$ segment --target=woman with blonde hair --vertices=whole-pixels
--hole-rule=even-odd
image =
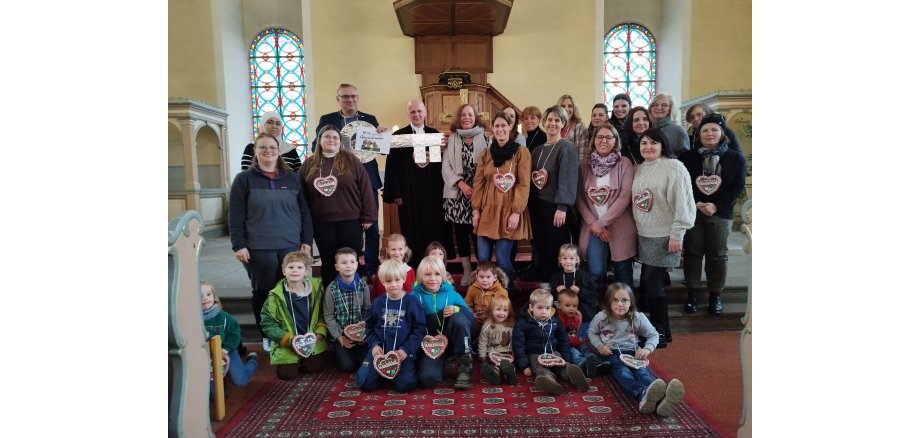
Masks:
[[[675,103],[672,97],[667,94],[657,94],[652,100],[649,105],[649,110],[657,128],[660,128],[667,138],[675,154],[679,154],[684,151],[690,149],[691,143],[686,131],[676,123],[673,116]]]
[[[586,128],[582,121],[578,107],[572,95],[564,94],[557,101],[556,106],[562,107],[567,112],[567,122],[561,133],[562,137],[570,141],[576,146],[577,152],[577,158],[579,162],[587,155],[588,151],[582,148],[586,132]]]

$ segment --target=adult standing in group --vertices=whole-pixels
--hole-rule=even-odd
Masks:
[[[576,206],[583,220],[578,245],[581,256],[588,261],[588,269],[600,286],[605,284],[608,260],[612,260],[616,281],[628,285],[633,289],[633,259],[636,254],[637,232],[631,206],[634,165],[620,154],[621,144],[619,136],[612,124],[604,123],[594,131],[592,152],[580,165]]]
[[[522,125],[524,129],[526,146],[532,157],[535,149],[547,142],[547,136],[540,126],[540,122],[542,117],[542,111],[537,106],[527,106],[522,111]],[[537,243],[540,236],[534,235],[531,239],[531,264],[521,272],[520,278],[525,281],[534,281],[540,276],[538,268],[540,261],[540,255],[537,249]],[[537,195],[531,191],[529,196],[531,200]],[[529,206],[531,201],[527,201]]]
[[[561,134],[563,138],[565,138],[574,144],[577,148],[577,159],[580,161],[587,155],[588,151],[582,149],[583,142],[586,132],[586,128],[582,121],[578,107],[572,95],[564,94],[557,101],[556,105],[561,107],[566,111],[567,117],[567,123]]]
[[[700,147],[699,142],[699,129],[702,119],[706,116],[714,113],[712,109],[706,104],[702,103],[698,103],[690,106],[686,111],[685,120],[689,125],[687,131],[693,149]],[[741,153],[741,149],[740,142],[734,132],[726,126],[724,128],[724,134],[728,140],[728,148]]]
[[[280,116],[275,112],[270,111],[262,114],[259,125],[260,129],[260,133],[268,133],[278,140],[280,147],[279,152],[282,158],[290,169],[294,172],[298,171],[302,163],[296,147],[289,143],[283,141],[283,122]],[[255,155],[254,143],[250,143],[244,149],[241,160],[241,170],[248,170],[251,166],[252,160]]]
[[[693,184],[693,194],[696,205],[695,225],[685,235],[684,273],[687,281],[688,293],[685,309],[688,313],[696,313],[698,304],[698,295],[702,285],[701,280],[704,256],[709,298],[709,312],[718,315],[723,313],[721,294],[725,284],[727,269],[727,242],[733,219],[735,202],[745,186],[746,162],[742,154],[730,148],[723,115],[715,113],[706,116],[701,120],[699,134],[699,149],[682,152],[679,159],[687,169]]]
[[[480,262],[491,260],[494,248],[496,263],[508,276],[508,289],[512,290],[514,286],[515,272],[511,258],[512,242],[530,238],[531,228],[527,206],[530,184],[531,157],[528,149],[509,139],[511,127],[509,118],[503,113],[497,113],[492,120],[492,131],[494,136],[487,152],[483,153],[477,165],[473,186],[472,204],[473,210],[473,225],[477,238],[477,258]]]
[[[685,232],[694,226],[695,212],[690,176],[682,163],[675,159],[667,138],[659,127],[645,131],[640,137],[640,151],[645,161],[637,167],[632,188],[632,207],[638,234],[638,258],[642,265],[640,292],[647,298],[650,312],[650,320],[660,334],[658,348],[662,348],[672,341],[667,310],[665,287],[669,280],[668,269],[679,266]]]
[[[359,96],[357,88],[350,84],[344,83],[339,85],[336,94],[336,99],[340,107],[339,111],[325,114],[321,117],[316,127],[316,136],[313,143],[313,150],[316,151],[316,145],[319,138],[319,130],[328,125],[335,126],[339,132],[349,123],[357,121],[364,121],[376,127],[378,133],[389,131],[388,127],[379,124],[375,116],[370,114],[358,111]],[[379,252],[380,238],[378,221],[376,215],[368,228],[364,230],[365,244],[364,258],[366,274],[368,278],[368,284],[373,284],[373,276],[379,266]],[[383,184],[379,172],[376,159],[363,164],[368,175],[373,195],[374,210],[379,210],[378,195]],[[361,248],[360,244],[352,248]]]
[[[621,139],[625,131],[627,116],[632,107],[632,100],[628,93],[621,93],[614,96],[612,104],[612,113],[610,117],[611,124],[615,127]]]
[[[280,144],[277,138],[269,133],[260,133],[254,141],[254,160],[250,168],[237,174],[231,186],[228,210],[228,221],[231,243],[236,259],[243,264],[251,281],[252,295],[251,305],[256,324],[261,329],[261,310],[270,292],[282,277],[281,263],[288,252],[301,251],[308,254],[312,251],[313,225],[302,182],[296,173],[292,172],[279,152]],[[263,331],[263,349],[268,350],[271,344]]]
[[[517,128],[519,122],[521,118],[518,114],[514,107],[508,106],[503,109],[503,113],[508,116],[512,129],[510,136],[516,142],[523,146],[526,145],[526,139],[523,133],[519,132]]]
[[[320,253],[322,263],[321,270],[324,289],[336,276],[335,253],[341,247],[360,248],[362,230],[367,231],[378,216],[368,175],[358,158],[350,151],[342,148],[341,134],[335,126],[327,125],[319,130],[318,136],[320,147],[315,154],[306,160],[300,171],[300,175],[304,182],[307,199],[311,206],[317,246]],[[370,273],[375,272],[366,267]]]
[[[656,124],[655,126],[663,131],[667,137],[670,145],[675,153],[679,154],[686,150],[689,150],[691,145],[689,137],[683,128],[675,122],[673,114],[677,114],[674,110],[675,103],[672,97],[667,94],[657,94],[650,103],[651,115]]]
[[[451,122],[451,134],[445,136],[446,148],[442,157],[443,198],[443,208],[444,218],[449,224],[450,232],[456,240],[457,249],[463,268],[463,276],[460,286],[467,286],[474,281],[471,260],[471,241],[473,230],[473,209],[471,205],[471,199],[473,195],[473,180],[477,171],[476,166],[484,152],[488,149],[488,142],[484,134],[484,127],[471,104],[463,104],[457,110]],[[449,258],[453,251],[451,239],[444,242]]]
[[[641,164],[644,160],[640,152],[639,143],[640,136],[647,131],[656,127],[655,123],[651,118],[650,112],[645,108],[641,106],[636,106],[631,109],[626,118],[626,127],[625,132],[621,139],[623,143],[621,150],[621,154],[635,164]]]
[[[408,248],[414,248],[410,266],[417,267],[425,255],[423,250],[433,241],[445,242],[447,225],[442,212],[443,189],[442,166],[441,162],[430,162],[427,152],[424,161],[417,160],[413,148],[392,148],[386,160],[385,182],[383,192],[383,202],[394,203],[398,206],[400,233],[405,237]],[[427,113],[424,103],[417,99],[412,99],[406,104],[410,124],[394,132],[393,135],[412,134],[439,133],[437,129],[425,125]],[[454,256],[445,254],[448,260]]]
[[[586,151],[586,154],[590,154],[594,149],[594,137],[596,129],[601,125],[609,122],[607,106],[603,103],[596,103],[592,109],[589,124],[584,139],[584,144],[580,147]],[[579,161],[579,163],[584,160],[583,159]]]
[[[532,157],[532,171],[529,176],[530,182],[530,191],[536,195],[531,198],[528,206],[534,235],[540,236],[535,243],[541,256],[538,268],[539,281],[549,283],[552,273],[556,271],[556,257],[551,256],[558,253],[560,245],[572,242],[569,227],[573,219],[578,177],[578,163],[575,151],[575,145],[567,139],[562,137],[561,132],[567,124],[567,113],[562,107],[552,106],[543,113],[542,124],[547,136],[547,143],[534,149]]]

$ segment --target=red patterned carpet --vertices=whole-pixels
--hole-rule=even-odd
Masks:
[[[713,437],[719,435],[687,403],[681,403],[670,418],[639,414],[635,402],[623,393],[611,378],[594,378],[588,392],[578,392],[568,384],[566,394],[557,397],[535,390],[531,378],[526,381],[519,375],[520,386],[494,386],[481,383],[475,366],[474,385],[469,391],[455,390],[447,384],[431,389],[417,389],[407,394],[399,394],[382,389],[371,393],[362,392],[355,387],[353,377],[331,369],[315,375],[304,376],[292,382],[270,381],[261,396],[240,410],[217,434],[221,437],[294,437],[355,436],[362,437],[395,436],[516,436],[538,437],[580,436]],[[446,376],[453,377],[453,371],[449,369]]]

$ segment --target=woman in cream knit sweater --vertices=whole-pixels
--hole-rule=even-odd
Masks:
[[[695,206],[689,173],[683,164],[676,159],[666,137],[658,127],[644,132],[640,137],[639,148],[644,162],[636,168],[632,189],[633,213],[639,237],[638,258],[643,265],[640,288],[648,300],[652,323],[660,333],[659,348],[665,347],[671,340],[664,286],[669,282],[667,269],[677,267],[680,262],[683,238],[686,231],[693,227],[695,218]]]

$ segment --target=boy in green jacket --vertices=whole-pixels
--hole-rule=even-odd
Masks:
[[[319,372],[325,367],[327,346],[326,341],[327,329],[321,314],[323,292],[319,279],[310,277],[311,256],[297,250],[287,254],[282,263],[284,278],[270,291],[261,313],[261,328],[271,341],[270,358],[271,365],[277,365],[276,370],[277,376],[282,380],[292,380],[300,374]],[[293,351],[292,343],[297,336],[314,334],[316,339],[315,345],[306,358]]]

